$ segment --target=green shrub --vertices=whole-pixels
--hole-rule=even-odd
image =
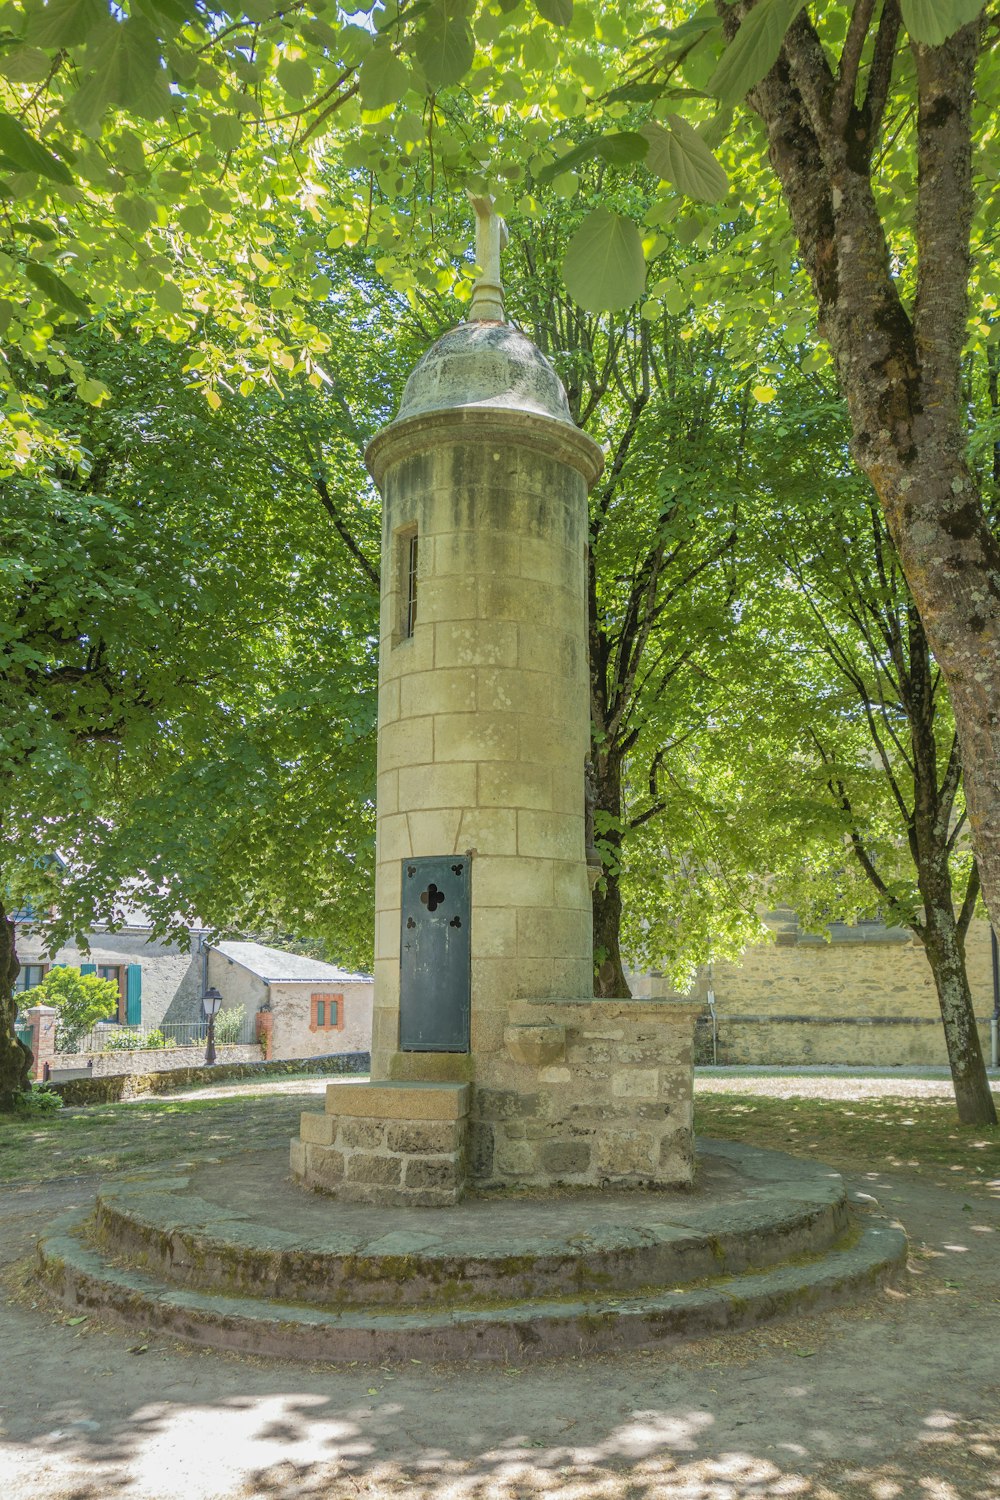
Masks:
[[[246,1016],[245,1006],[241,1005],[219,1011],[215,1019],[214,1033],[216,1044],[230,1044],[237,1043],[240,1039]]]
[[[41,982],[30,991],[30,1003],[55,1006],[59,1012],[57,1027],[57,1051],[65,1053],[79,1050],[79,1043],[98,1021],[115,1017],[118,1011],[119,997],[118,985],[113,981],[100,978],[95,974],[82,974],[76,969],[60,966],[50,969]]]
[[[44,1084],[34,1084],[17,1097],[16,1110],[18,1114],[33,1115],[47,1114],[63,1108],[63,1098]]]
[[[166,1048],[167,1044],[167,1040],[161,1029],[157,1028],[147,1033],[142,1045],[148,1049],[157,1049]]]
[[[131,1051],[141,1049],[145,1044],[140,1033],[137,1029],[122,1026],[109,1030],[103,1041],[103,1050],[114,1052]]]

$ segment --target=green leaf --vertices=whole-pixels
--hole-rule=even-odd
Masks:
[[[647,168],[656,175],[674,183],[677,188],[691,198],[699,201],[714,202],[725,196],[729,187],[728,176],[696,130],[680,116],[668,115],[666,126],[652,122],[642,127],[640,134],[648,141],[649,150],[644,162]]]
[[[160,61],[160,43],[152,27],[142,17],[134,17],[113,26],[88,56],[89,75],[74,96],[71,106],[72,113],[85,131],[95,132],[108,107],[117,106],[149,120],[159,119],[165,114],[170,103],[167,75]]]
[[[154,294],[154,301],[162,310],[172,315],[179,315],[183,313],[185,304],[182,291],[174,282],[164,281],[156,290]]]
[[[213,143],[220,151],[229,151],[237,149],[241,142],[243,131],[242,121],[236,116],[223,114],[217,114],[212,117],[209,128]]]
[[[543,185],[555,178],[589,160],[598,158],[615,167],[625,167],[645,159],[649,148],[647,141],[641,133],[625,131],[606,135],[596,135],[581,143],[564,155],[539,171],[536,179],[539,185]]]
[[[34,172],[66,185],[72,185],[74,179],[67,166],[56,158],[47,148],[26,132],[18,120],[6,113],[0,113],[0,152],[20,170]]]
[[[44,80],[47,76],[52,65],[52,60],[43,50],[33,47],[20,47],[0,57],[0,73],[13,82],[35,83]]]
[[[277,66],[277,81],[285,93],[296,99],[305,99],[312,93],[314,86],[314,76],[312,64],[306,59],[282,59]]]
[[[932,46],[939,46],[964,26],[977,18],[983,10],[983,0],[901,0],[902,19],[909,35],[916,41]]]
[[[646,268],[639,231],[631,220],[602,208],[590,213],[573,236],[569,244],[563,266],[564,279],[571,294],[581,307],[590,312],[613,311],[629,306],[641,295],[645,282]]]
[[[736,104],[744,98],[748,91],[763,79],[777,60],[785,34],[805,0],[761,0],[744,18],[735,37],[726,50],[707,87],[725,104]]]
[[[12,226],[15,230],[25,233],[42,242],[52,242],[58,238],[57,231],[49,224],[33,219],[25,221],[15,221]]]
[[[171,28],[163,28],[163,19],[173,23],[175,29],[184,25],[196,16],[196,6],[188,0],[135,0],[136,7],[147,16],[157,30],[161,32]]]
[[[37,262],[28,262],[23,269],[27,279],[35,285],[48,300],[65,311],[81,318],[89,314],[89,304],[75,293],[62,278],[49,267]]]
[[[362,108],[369,111],[378,110],[400,100],[410,86],[411,74],[405,62],[394,54],[389,45],[380,42],[368,55],[362,63],[359,77]]]
[[[566,27],[571,23],[573,15],[573,0],[534,0],[537,11],[542,18],[555,25]]]
[[[177,214],[178,221],[183,229],[192,236],[199,237],[207,234],[211,227],[212,217],[208,208],[203,203],[197,202],[182,206]]]
[[[428,86],[431,91],[459,82],[471,68],[475,51],[474,39],[465,15],[446,3],[435,3],[429,7],[424,21],[416,34],[414,46],[417,59],[424,72]]]
[[[124,224],[136,234],[144,235],[155,220],[156,214],[153,205],[145,199],[127,195],[118,195],[113,201],[114,211]]]
[[[51,49],[61,49],[81,45],[102,22],[107,22],[109,13],[106,0],[50,0],[46,5],[34,4],[27,7],[27,23],[24,39],[29,45]]]

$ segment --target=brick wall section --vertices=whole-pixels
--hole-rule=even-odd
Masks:
[[[446,1206],[456,1203],[465,1191],[467,1175],[467,1119],[470,1091],[467,1085],[371,1084],[330,1084],[324,1114],[303,1112],[299,1139],[291,1142],[291,1172],[307,1187],[332,1194],[339,1200],[387,1205]]]

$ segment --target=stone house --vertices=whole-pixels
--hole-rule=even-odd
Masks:
[[[243,1004],[248,1014],[260,1014],[262,1035],[269,1038],[266,1055],[271,1058],[299,1058],[339,1052],[369,1052],[372,1043],[373,977],[347,972],[333,965],[252,942],[223,941],[208,948],[207,980],[223,995],[223,1009]]]
[[[119,990],[118,1022],[152,1029],[189,1026],[202,1020],[201,1002],[206,986],[207,943],[202,930],[190,928],[187,952],[179,942],[154,938],[142,911],[129,911],[126,924],[114,933],[97,927],[88,936],[89,951],[82,950],[75,942],[63,945],[53,953],[47,953],[41,936],[32,930],[30,920],[16,922],[16,945],[21,967],[15,986],[19,992],[30,992],[53,966],[64,965],[114,981]],[[21,1003],[23,1008],[31,1003],[26,997]]]
[[[119,990],[118,1023],[165,1031],[167,1038],[189,1043],[204,1032],[203,995],[213,984],[222,996],[222,1010],[245,1006],[244,1042],[269,1037],[268,1057],[297,1058],[343,1051],[367,1052],[370,1048],[372,978],[348,973],[332,965],[251,942],[210,943],[201,928],[189,928],[187,951],[180,942],[154,938],[142,911],[130,911],[126,925],[114,933],[98,928],[88,935],[88,952],[71,942],[48,954],[28,918],[18,921],[16,941],[21,970],[16,983],[22,1013],[31,1005],[30,993],[52,966],[65,965],[114,981]]]

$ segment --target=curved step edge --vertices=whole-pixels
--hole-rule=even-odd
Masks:
[[[840,1304],[891,1280],[904,1266],[907,1247],[905,1233],[883,1221],[867,1219],[854,1242],[815,1260],[725,1279],[706,1287],[646,1295],[519,1303],[488,1308],[401,1312],[353,1310],[335,1313],[297,1305],[209,1294],[164,1286],[138,1271],[109,1266],[75,1237],[86,1216],[81,1212],[58,1221],[38,1245],[41,1270],[55,1300],[63,1306],[145,1334],[162,1333],[199,1345],[299,1362],[477,1359],[500,1363],[655,1346],[669,1340],[745,1328],[785,1314]]]

